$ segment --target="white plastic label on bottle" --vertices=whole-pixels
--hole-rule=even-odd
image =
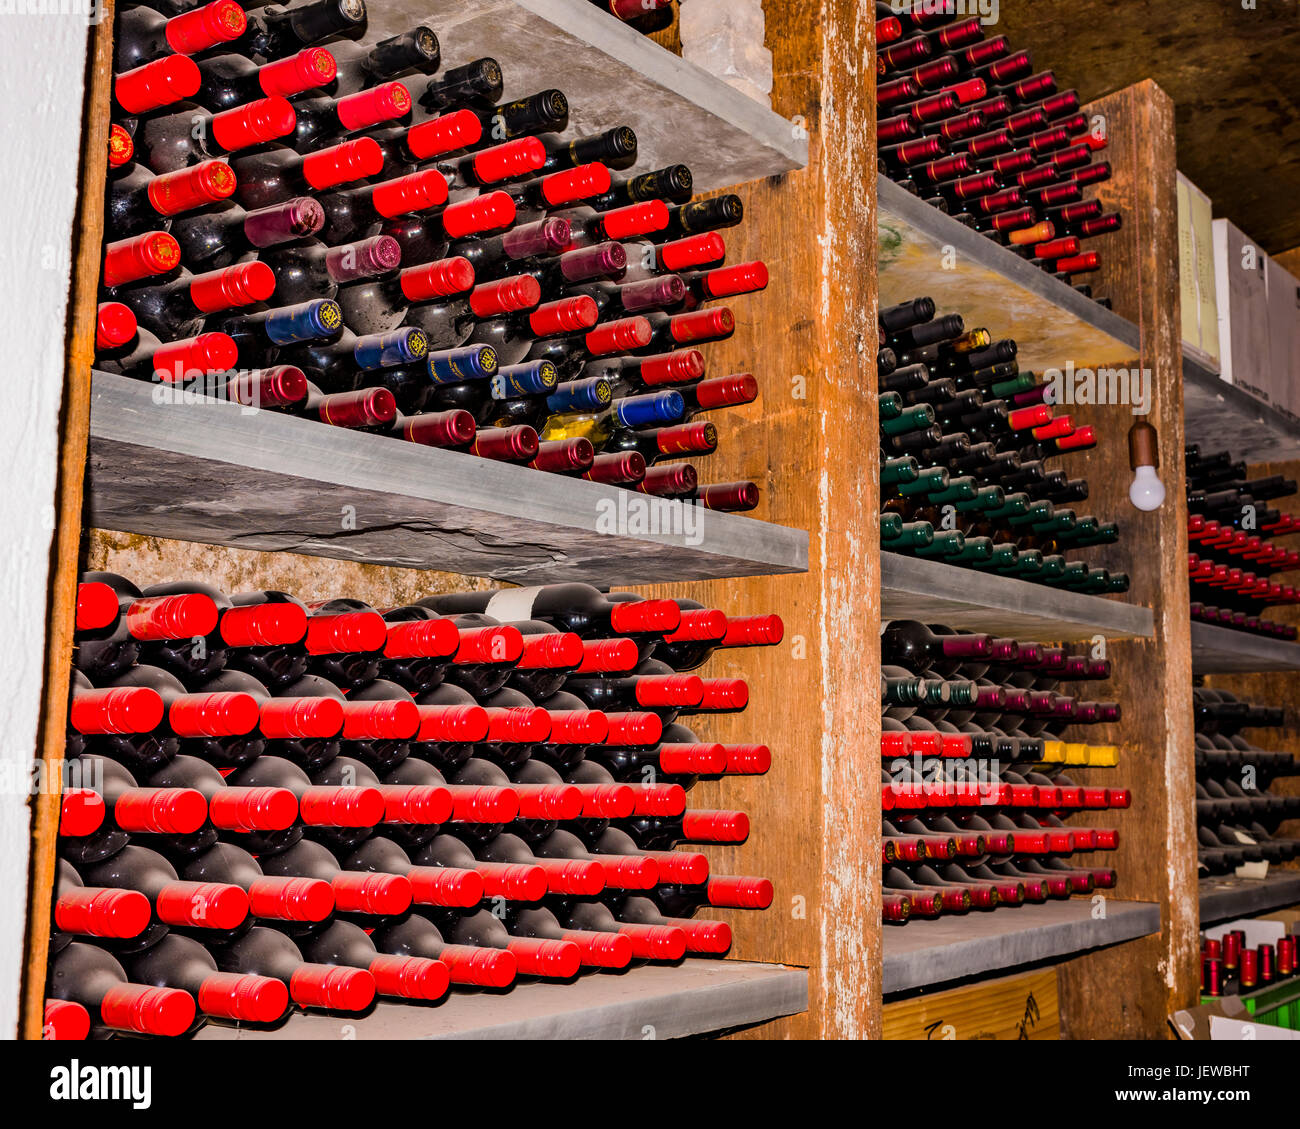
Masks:
[[[484,610],[485,615],[502,623],[525,621],[532,618],[533,606],[538,593],[543,590],[540,586],[502,590],[492,597]]]

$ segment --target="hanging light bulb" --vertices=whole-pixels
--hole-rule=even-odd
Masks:
[[[1144,511],[1154,511],[1165,501],[1166,490],[1156,473],[1159,463],[1157,430],[1145,419],[1138,419],[1132,426],[1129,433],[1130,464],[1135,474],[1129,489],[1130,502],[1138,509]]]

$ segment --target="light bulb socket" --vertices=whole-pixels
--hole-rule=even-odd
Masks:
[[[1159,438],[1155,427],[1146,420],[1139,418],[1133,424],[1129,432],[1130,467],[1134,470],[1141,466],[1159,467]]]

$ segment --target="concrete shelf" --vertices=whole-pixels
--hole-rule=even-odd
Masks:
[[[502,994],[456,990],[438,1004],[379,1003],[364,1017],[296,1013],[274,1030],[209,1025],[198,1032],[197,1040],[275,1039],[336,1041],[345,1022],[359,1039],[512,1040],[674,1039],[723,1031],[801,1012],[808,1007],[808,976],[803,969],[726,960],[688,959],[677,965],[645,966],[622,973],[587,974],[572,983],[525,982]]]
[[[1193,672],[1197,674],[1210,673],[1244,673],[1300,670],[1300,643],[1272,638],[1246,631],[1193,622],[1191,628]]]
[[[886,926],[883,944],[883,991],[887,995],[1045,961],[1133,939],[1160,931],[1160,908],[1152,903],[1105,900],[1105,917],[1096,917],[1092,898],[1081,898],[912,921],[900,927]]]
[[[912,619],[1027,639],[1062,641],[1089,638],[1099,633],[1112,638],[1153,636],[1153,617],[1150,609],[1108,598],[1086,595],[911,556],[882,552],[882,614],[884,619]]]
[[[154,384],[104,373],[94,374],[86,494],[92,527],[246,549],[290,552],[408,568],[433,569],[526,584],[583,581],[601,584],[636,584],[807,571],[808,533],[581,480],[327,425],[271,411],[252,412],[226,402],[156,403]]]
[[[879,207],[879,269],[882,307],[922,295],[936,296],[940,312],[960,311],[968,327],[987,327],[995,337],[1012,337],[1018,342],[1020,367],[1038,372],[1071,361],[1078,367],[1127,364],[1138,359],[1139,345],[1137,327],[1004,247],[927,204],[883,176],[878,179]]]
[[[1252,915],[1283,907],[1300,904],[1300,871],[1276,870],[1261,880],[1244,879],[1233,876],[1216,877],[1202,880],[1199,889],[1200,923],[1202,927],[1235,918]]]

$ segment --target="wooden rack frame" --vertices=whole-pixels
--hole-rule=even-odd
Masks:
[[[809,1010],[745,1032],[756,1037],[873,1038],[881,1035],[879,712],[872,701],[878,678],[882,598],[874,361],[878,304],[874,33],[872,8],[852,0],[766,0],[768,39],[775,65],[774,110],[808,133],[809,166],[741,186],[750,221],[727,237],[735,258],[764,257],[772,268],[772,285],[740,306],[736,336],[710,353],[719,371],[751,369],[760,376],[761,401],[719,419],[720,453],[711,460],[720,477],[752,477],[764,486],[763,519],[810,533],[808,572],[672,585],[671,590],[742,611],[779,610],[788,625],[785,644],[738,661],[756,691],[744,716],[715,719],[706,732],[720,740],[742,733],[773,744],[773,770],[764,778],[727,781],[727,801],[751,812],[755,833],[745,847],[708,850],[720,871],[738,865],[773,878],[777,899],[766,914],[730,913],[738,960],[782,963],[809,970]],[[1154,515],[1138,515],[1127,502],[1126,409],[1094,411],[1102,445],[1077,468],[1091,483],[1097,513],[1122,520],[1125,537],[1106,562],[1133,575],[1131,602],[1151,610],[1151,626],[1107,641],[1126,718],[1109,736],[1123,751],[1105,781],[1132,787],[1136,805],[1121,817],[1120,898],[1160,904],[1161,928],[1060,965],[1060,1008],[1066,1034],[1162,1037],[1167,1013],[1194,999],[1196,916],[1182,413],[1174,188],[1174,124],[1170,102],[1155,85],[1143,82],[1089,107],[1107,118],[1117,176],[1103,194],[1125,212],[1125,227],[1102,244],[1107,267],[1097,285],[1136,332],[1138,360],[1155,374],[1154,410],[1169,501]],[[105,124],[102,114],[87,119],[73,339],[67,377],[57,574],[54,583],[42,756],[60,758],[78,559],[150,579],[202,570],[215,581],[379,596],[465,585],[465,578],[282,554],[263,554],[94,532],[84,539],[79,514],[86,445]],[[39,1036],[57,811],[51,798],[35,809],[24,1034]],[[91,106],[106,106],[112,19],[106,18],[95,33]],[[960,268],[950,297],[937,290],[938,301],[962,309]],[[701,803],[715,802],[717,785],[701,784]]]

